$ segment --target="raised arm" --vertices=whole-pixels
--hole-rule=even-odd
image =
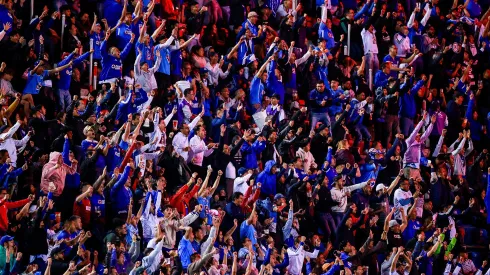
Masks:
[[[232,58],[233,54],[237,51],[239,47],[244,40],[244,38],[240,38],[240,40],[238,42],[231,50],[228,54],[227,57],[228,60]]]
[[[90,33],[91,34],[95,32],[95,30],[97,23],[97,16],[98,15],[94,14],[94,20],[91,28]]]
[[[266,68],[269,63],[270,63],[273,58],[273,56],[270,56],[272,57],[268,57],[270,58],[264,63],[256,74],[255,77],[260,78],[260,77]]]
[[[205,179],[201,186],[200,190],[198,192],[198,196],[200,197],[207,187],[209,180],[210,177],[212,172],[212,169],[208,169],[207,172],[206,178]],[[212,194],[211,192],[210,196]],[[200,178],[198,181],[199,182]]]
[[[155,30],[151,37],[155,42],[157,38],[158,38],[158,36],[161,32],[165,26],[165,22],[167,21],[163,20],[159,27]]]
[[[402,174],[403,176],[403,170],[402,168],[399,172],[399,173],[388,188],[386,192],[388,195],[389,196],[390,196],[395,187],[398,185],[399,179],[400,181]]]
[[[52,74],[59,73],[61,71],[62,71],[67,68],[73,65],[73,63],[71,60],[69,63],[60,67],[54,68],[56,69],[48,70],[49,75],[50,74]]]

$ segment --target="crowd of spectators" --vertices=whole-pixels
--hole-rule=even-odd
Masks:
[[[381,274],[386,275],[488,275],[490,215],[490,189],[490,0],[289,0],[0,0],[0,275],[93,275],[97,274],[162,275],[281,275]]]

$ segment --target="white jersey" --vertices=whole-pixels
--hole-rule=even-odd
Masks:
[[[400,207],[402,207],[406,216],[408,210],[412,204],[412,200],[413,194],[409,191],[405,191],[399,188],[395,191],[394,196],[394,207],[398,209]],[[399,220],[403,219],[399,210],[395,210],[395,218]]]

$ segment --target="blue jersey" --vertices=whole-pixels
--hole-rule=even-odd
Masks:
[[[135,36],[137,39],[140,35],[140,29],[144,24],[143,20],[139,19],[137,20],[139,21],[133,22],[131,23],[131,27],[132,31],[135,35]],[[135,16],[133,13],[132,18],[134,21]]]
[[[402,238],[404,242],[405,243],[416,236],[417,232],[421,227],[421,223],[416,219],[417,220],[410,220],[412,219],[408,220],[408,224],[406,228],[402,233]]]
[[[122,60],[124,60],[128,54],[132,46],[132,43],[128,43],[120,55],[120,59],[108,54],[107,49],[107,42],[103,41],[101,45],[101,53],[103,58],[102,61],[102,70],[100,74],[100,80],[102,81],[114,78],[122,78]]]
[[[154,42],[152,38],[151,37],[148,45],[145,45],[147,44],[137,42],[135,47],[136,49],[135,50],[138,54],[138,49],[142,52],[142,56],[140,64],[141,64],[144,62],[146,62],[147,63],[149,68],[153,67],[154,64],[152,52],[153,44]],[[163,59],[163,54],[162,57]]]
[[[94,32],[90,36],[93,40],[93,47],[94,51],[93,56],[94,59],[102,59],[101,50],[101,43],[103,42],[104,38],[102,32],[98,33],[98,34]]]
[[[329,50],[333,48],[335,45],[334,35],[331,29],[328,28],[324,22],[321,22],[319,26],[319,30],[318,34],[320,38],[325,39],[326,43],[326,46]]]
[[[29,71],[27,82],[25,87],[23,91],[23,94],[39,94],[40,90],[43,85],[44,78],[48,76],[49,74],[48,70],[44,70],[44,72],[40,75],[35,74],[31,74],[31,71]]]
[[[104,195],[94,192],[91,198],[89,199],[91,200],[92,212],[93,217],[100,218],[104,218],[105,216],[105,199]]]
[[[106,157],[107,169],[110,172],[114,171],[121,163],[122,162],[121,151],[119,147],[117,146],[113,146],[108,149],[108,153]]]
[[[199,217],[202,219],[207,218],[207,223],[208,225],[212,225],[212,216],[209,211],[211,209],[210,202],[211,196],[207,196],[209,197],[198,197],[197,199],[198,203],[202,205],[203,207],[203,208],[199,214]]]
[[[400,59],[400,57],[395,56],[394,58],[392,57],[389,54],[384,57],[383,62],[390,62],[392,68],[395,67],[395,68],[399,68],[400,64],[401,64]],[[397,78],[398,71],[392,70],[391,71],[389,75],[390,76],[396,78]]]
[[[104,5],[104,18],[106,19],[109,26],[113,27],[116,25],[120,18],[123,9],[123,5],[117,1],[115,0],[105,0]]]
[[[155,54],[156,56],[156,51],[160,51],[161,59],[160,65],[157,71],[166,75],[170,75],[170,50],[168,47],[164,47],[160,44],[161,45],[157,45],[154,49]]]
[[[4,30],[3,25],[7,23],[11,23],[9,24],[13,27],[14,25],[13,21],[13,17],[8,10],[4,5],[0,5],[0,23],[1,21],[0,27],[0,31],[3,30]],[[10,28],[6,33],[7,33],[7,35],[11,32],[13,28]]]
[[[68,255],[73,247],[74,246],[69,246],[65,243],[72,240],[78,235],[78,232],[69,233],[68,231],[64,230],[58,234],[57,239],[58,241],[65,240],[67,241],[65,242],[61,242],[60,246],[63,250],[64,248],[64,255]]]
[[[201,113],[202,109],[199,103],[201,101],[199,97],[198,99],[198,96],[195,96],[193,101],[189,103],[191,104],[191,110],[192,114],[197,115],[200,113]]]
[[[178,50],[171,51],[170,56],[171,70],[171,74],[174,75],[181,75],[182,63],[182,52],[180,49],[176,49]],[[163,64],[163,59],[162,62]]]
[[[83,140],[81,143],[81,147],[83,155],[87,152],[90,147],[95,148],[97,146],[98,142],[94,140],[92,141],[87,140]]]
[[[60,76],[58,84],[58,88],[61,90],[69,90],[71,82],[72,68],[72,66],[70,66],[59,72],[59,76]],[[88,52],[73,60],[73,66],[76,66],[82,63],[90,54],[90,52]],[[57,64],[58,68],[59,67],[63,66],[69,63],[73,58],[74,54],[73,53]]]
[[[243,221],[240,227],[240,239],[242,242],[245,238],[249,238],[251,241],[253,245],[257,244],[257,232],[253,225],[252,224],[248,225],[247,222],[247,220]]]
[[[131,26],[125,24],[121,24],[116,30],[117,44],[117,46],[120,50],[124,48],[129,42],[131,40],[132,32]]]
[[[262,102],[262,97],[264,93],[264,86],[261,79],[259,77],[255,76],[252,81],[251,83],[250,92],[250,105],[259,104]]]

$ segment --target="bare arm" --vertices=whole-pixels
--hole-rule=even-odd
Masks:
[[[94,21],[91,28],[90,32],[91,34],[95,32],[95,28],[97,23],[97,15],[94,15]]]
[[[270,56],[272,57],[268,57],[270,58],[264,63],[256,74],[255,76],[259,78],[260,78],[260,77],[266,68],[269,62],[272,60],[273,56]]]
[[[111,35],[114,31],[115,33],[115,31],[122,23],[122,21],[118,21],[116,25],[112,28],[110,30]]]
[[[165,22],[162,22],[159,27],[155,30],[151,37],[155,42],[156,40],[158,37],[158,36],[162,30],[165,26]]]
[[[120,19],[119,18],[119,22],[123,22],[124,19],[126,15],[127,11],[127,4],[128,4],[127,0],[124,0],[123,4],[123,8]]]
[[[231,275],[236,275],[237,273],[237,252],[234,252],[233,255],[233,262],[232,266]]]
[[[144,22],[141,28],[140,27],[140,32],[138,40],[139,43],[143,43],[143,39],[146,32],[146,29],[147,21],[144,20]]]
[[[240,39],[238,43],[234,46],[228,54],[227,57],[227,59],[231,59],[233,54],[237,51],[239,47],[244,40],[242,39]]]
[[[129,224],[131,223],[132,213],[133,204],[133,200],[134,199],[130,198],[130,202],[128,206],[128,213],[126,223]]]
[[[206,177],[202,185],[201,186],[200,190],[198,192],[198,196],[202,196],[202,194],[205,190],[207,187],[212,170],[210,169],[208,169]],[[198,182],[200,180],[199,178]],[[211,192],[210,196],[212,194]]]
[[[408,224],[407,218],[404,210],[402,208],[400,211],[402,218],[402,224],[400,226],[400,231],[403,232],[406,228]],[[415,207],[415,204],[414,205]]]
[[[225,243],[227,239],[231,238],[233,234],[237,227],[237,221],[235,218],[234,223],[234,224],[230,230],[226,233],[224,237],[224,238]]]
[[[212,195],[216,190],[219,184],[221,176],[222,176],[223,172],[221,170],[219,171],[218,172],[218,176],[217,176],[215,181],[211,189],[209,194]]]
[[[392,208],[392,209],[388,215],[387,216],[384,223],[384,232],[388,232],[389,228],[389,223],[395,211],[395,208]]]
[[[52,74],[57,73],[71,66],[72,66],[73,62],[71,60],[69,63],[63,66],[59,67],[56,68],[48,71],[49,74]]]
[[[197,35],[193,34],[190,38],[181,45],[180,46],[179,48],[182,49],[186,48],[189,44],[195,37]]]
[[[403,175],[403,170],[400,170],[399,174],[397,176],[393,181],[389,187],[388,188],[386,192],[388,195],[389,197],[396,186],[397,186],[400,179],[401,179],[401,175]]]
[[[93,191],[93,187],[89,187],[86,191],[78,196],[77,195],[76,202],[80,202],[81,201],[85,198],[89,196],[89,194]]]

